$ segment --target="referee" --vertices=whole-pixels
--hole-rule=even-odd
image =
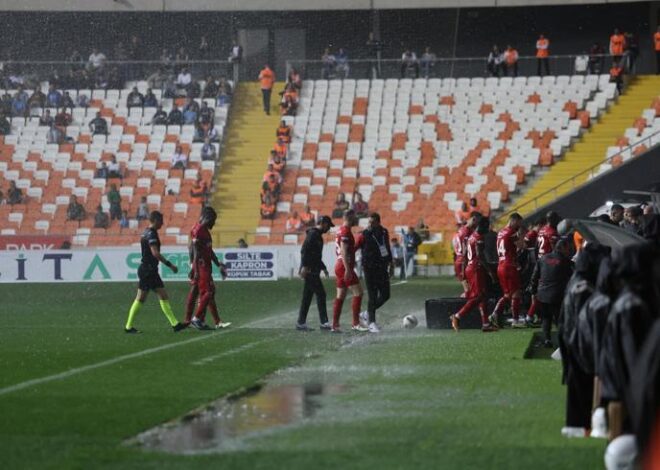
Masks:
[[[299,272],[300,277],[304,279],[304,285],[303,292],[296,329],[300,331],[307,331],[311,330],[306,323],[307,316],[313,296],[316,295],[317,305],[319,313],[321,330],[330,330],[331,326],[328,320],[326,300],[326,293],[320,277],[321,270],[328,278],[328,272],[326,267],[322,260],[322,254],[324,243],[322,235],[328,232],[334,225],[330,217],[324,216],[319,219],[316,227],[311,228],[307,231],[305,240],[301,249],[301,266]]]
[[[362,262],[364,277],[369,298],[368,303],[368,309],[369,332],[376,333],[380,331],[376,323],[376,310],[382,306],[390,297],[390,278],[394,272],[394,267],[388,230],[381,225],[380,215],[374,212],[369,215],[369,226],[362,233],[355,248],[362,249]]]

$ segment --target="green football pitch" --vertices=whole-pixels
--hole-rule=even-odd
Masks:
[[[533,334],[531,330],[506,330],[487,335],[477,331],[430,331],[423,326],[407,331],[400,326],[403,314],[412,313],[423,319],[424,299],[457,294],[458,285],[451,279],[425,279],[392,286],[392,300],[383,308],[378,321],[385,327],[380,335],[330,334],[317,330],[303,334],[293,329],[302,284],[298,281],[219,283],[217,297],[224,319],[234,323],[228,330],[204,332],[189,329],[174,335],[152,296],[138,315],[136,325],[144,334],[128,336],[122,332],[127,310],[135,293],[133,284],[0,285],[3,327],[0,333],[0,454],[3,468],[247,468],[522,468],[601,468],[604,442],[586,439],[568,440],[561,437],[565,390],[560,384],[560,365],[552,360],[522,358]],[[242,434],[229,446],[213,452],[185,454],[148,450],[126,442],[143,432],[181,417],[217,399],[263,384],[277,381],[302,384],[310,382],[343,387],[341,394],[319,397],[315,414],[290,424]],[[174,283],[167,285],[176,314],[181,317],[187,284]],[[315,304],[310,311],[310,326],[318,325]],[[348,300],[344,306],[343,327],[349,325]]]

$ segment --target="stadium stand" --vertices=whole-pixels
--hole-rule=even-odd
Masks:
[[[187,227],[192,226],[199,213],[190,192],[199,177],[210,186],[215,173],[216,161],[202,161],[201,149],[204,144],[195,140],[195,125],[150,125],[156,107],[126,107],[126,99],[134,85],[143,94],[148,86],[146,81],[127,83],[125,89],[95,90],[67,90],[74,100],[78,94],[87,94],[91,99],[87,108],[79,107],[71,109],[72,123],[66,127],[67,142],[59,145],[47,143],[48,127],[38,125],[42,109],[32,109],[32,117],[15,117],[11,119],[11,133],[3,137],[0,148],[0,173],[5,181],[14,181],[27,197],[24,204],[0,205],[0,214],[4,235],[40,233],[72,236],[73,246],[132,244],[143,223],[134,218],[142,197],[146,198],[150,210],[157,209],[164,213],[167,229],[163,239],[165,244],[187,244]],[[112,184],[116,184],[122,199],[122,210],[126,210],[131,218],[128,228],[121,229],[118,222],[113,222],[108,229],[93,228],[93,216],[79,222],[66,220],[66,208],[71,195],[76,195],[85,207],[88,214],[93,214],[99,204],[108,212],[111,207],[106,194]],[[123,178],[97,178],[97,171],[103,162],[110,162],[113,154],[123,170]],[[204,99],[215,111],[215,128],[221,142],[228,111],[228,105],[216,106],[216,99]],[[92,135],[88,125],[98,112],[108,122],[108,135]],[[188,158],[186,169],[171,169],[171,159],[179,144]],[[175,105],[181,106],[186,98],[161,99],[161,90],[153,90],[166,113]],[[43,84],[44,92],[49,87]]]
[[[550,166],[615,98],[616,88],[607,75],[571,76],[435,79],[314,80],[304,82],[297,116],[284,118],[294,129],[277,217],[260,223],[258,241],[264,243],[298,242],[297,235],[286,235],[288,241],[282,238],[288,213],[295,210],[301,212],[306,203],[321,214],[331,213],[337,193],[344,192],[349,200],[356,190],[369,202],[369,209],[380,212],[385,224],[392,227],[414,225],[422,217],[435,233],[455,229],[454,212],[470,197],[477,197],[479,209],[487,213],[499,208],[539,166]]]

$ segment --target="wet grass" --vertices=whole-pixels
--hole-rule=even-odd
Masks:
[[[1,286],[3,330],[0,334],[0,443],[4,468],[199,468],[203,466],[238,468],[466,468],[593,468],[601,466],[603,446],[601,442],[563,440],[559,435],[563,414],[564,391],[560,384],[560,366],[554,361],[522,360],[533,333],[526,331],[505,331],[487,336],[475,331],[449,332],[430,331],[422,327],[409,331],[399,328],[402,315],[423,309],[424,298],[454,294],[458,289],[452,280],[424,280],[396,286],[380,320],[388,326],[378,338],[323,334],[318,331],[302,334],[292,330],[301,284],[295,281],[219,284],[218,297],[224,317],[237,327],[227,331],[206,333],[187,331],[173,335],[153,298],[139,315],[136,326],[145,332],[133,337],[121,332],[134,287],[126,284]],[[266,432],[255,432],[220,454],[186,456],[149,452],[121,443],[141,432],[181,416],[217,398],[252,386],[267,377],[275,383],[317,383],[350,385],[348,392],[319,398],[321,406],[312,418]],[[113,363],[8,393],[1,392],[9,386],[114,359]],[[187,286],[171,283],[168,287],[179,317]],[[167,345],[166,349],[117,361],[118,357]],[[309,325],[316,326],[315,309],[311,308]]]

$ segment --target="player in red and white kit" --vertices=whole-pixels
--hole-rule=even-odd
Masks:
[[[554,211],[549,211],[545,218],[546,223],[539,229],[536,242],[537,248],[537,262],[544,256],[552,252],[559,238],[557,227],[562,218]],[[534,317],[538,304],[535,296],[533,296],[532,301],[527,313],[527,322],[531,324],[534,320]]]
[[[489,223],[488,219],[483,217],[479,219],[477,227],[468,239],[465,249],[465,265],[464,270],[466,282],[470,285],[466,295],[467,301],[463,307],[456,313],[450,316],[453,329],[458,333],[460,319],[467,315],[477,304],[481,315],[482,325],[482,332],[488,332],[497,331],[497,327],[490,324],[486,310],[487,308],[487,278],[488,274],[487,265],[484,252],[484,236],[489,232]]]
[[[191,322],[192,326],[198,329],[211,329],[203,322],[203,316],[207,306],[214,318],[216,329],[227,328],[231,323],[222,321],[218,314],[215,299],[215,287],[212,275],[212,263],[219,267],[224,279],[225,275],[225,266],[219,262],[212,248],[212,239],[210,231],[216,221],[217,215],[212,208],[206,207],[203,211],[200,221],[193,228],[191,233],[193,257],[192,264],[192,279],[196,281],[199,298],[197,310]]]
[[[468,283],[464,276],[464,272],[465,266],[464,262],[465,254],[465,249],[468,239],[477,225],[480,215],[479,213],[473,211],[465,225],[462,225],[455,234],[452,239],[452,244],[454,252],[454,269],[456,278],[461,282],[464,290],[462,297],[466,296],[469,289]]]
[[[503,295],[498,301],[494,310],[489,319],[491,323],[497,325],[499,315],[502,311],[507,303],[511,302],[511,309],[513,317],[513,322],[512,326],[517,328],[526,327],[525,321],[519,318],[522,296],[520,275],[518,269],[517,254],[524,241],[521,237],[519,232],[522,224],[522,217],[517,213],[512,213],[506,227],[499,231],[497,238],[497,251],[499,260],[497,271],[498,278]]]
[[[332,332],[340,332],[339,323],[343,303],[349,289],[352,294],[352,330],[363,332],[369,330],[360,324],[360,316],[361,302],[363,293],[358,276],[355,270],[355,239],[351,229],[358,224],[358,218],[353,210],[347,210],[344,215],[344,220],[342,224],[339,228],[336,235],[336,250],[337,260],[335,266],[335,271],[337,290],[337,294],[334,302],[333,311],[333,319]]]

